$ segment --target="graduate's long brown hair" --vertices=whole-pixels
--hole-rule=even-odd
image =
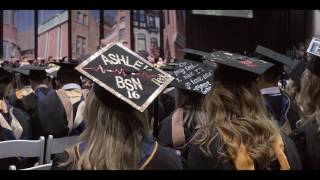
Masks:
[[[79,155],[78,146],[76,145],[68,149],[67,150],[69,157],[67,162],[60,165],[62,166],[66,166],[71,169],[80,170],[117,170],[138,169],[139,153],[139,147],[142,141],[142,134],[146,134],[150,124],[146,122],[143,114],[131,108],[123,102],[125,111],[115,109],[107,106],[98,99],[95,93],[91,90],[88,95],[86,102],[86,106],[84,115],[85,117],[86,127],[84,131],[80,136],[81,142],[86,142],[85,150]],[[117,98],[110,99],[107,103],[114,104]],[[111,98],[113,95],[108,96]]]
[[[213,156],[209,148],[211,144],[215,139],[217,134],[212,134],[212,129],[216,128],[220,138],[219,147],[216,147],[222,161],[227,160],[235,159],[237,147],[232,144],[232,138],[234,137],[240,140],[240,142],[246,146],[249,156],[254,162],[257,169],[263,169],[268,168],[270,164],[275,158],[275,154],[272,145],[275,139],[279,134],[279,129],[274,121],[273,121],[267,117],[265,108],[262,97],[258,88],[255,80],[250,80],[250,78],[244,79],[233,80],[237,74],[233,74],[227,67],[223,73],[227,72],[230,77],[220,78],[228,80],[226,81],[217,81],[212,92],[208,98],[207,102],[208,122],[201,130],[202,134],[199,138],[196,143],[200,144],[200,148],[208,157]],[[226,143],[222,142],[222,136],[221,131],[229,137]]]
[[[300,95],[298,99],[298,104],[301,106],[303,118],[305,121],[316,116],[320,116],[320,77],[312,73],[310,70],[306,69],[303,74],[302,78],[301,91]],[[319,123],[320,119],[317,119]]]
[[[200,126],[204,124],[207,119],[207,115],[206,111],[205,104],[204,105],[206,95],[199,94],[191,92],[186,90],[176,89],[175,93],[176,97],[176,110],[177,108],[181,108],[183,109],[185,118],[184,119],[184,124],[189,128],[194,128],[199,125]]]

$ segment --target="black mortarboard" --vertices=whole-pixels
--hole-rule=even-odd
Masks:
[[[111,43],[101,49],[87,59],[75,68],[82,74],[96,83],[93,89],[96,95],[100,101],[109,107],[120,109],[124,109],[127,107],[115,106],[120,103],[110,101],[106,97],[110,96],[110,93],[119,100],[125,102],[134,108],[142,112],[146,109],[161,92],[170,84],[173,79],[170,75],[161,70],[156,68],[149,62],[119,43]]]
[[[315,75],[320,76],[320,57],[316,56],[313,55],[308,63],[307,68],[309,70],[314,74],[317,74]]]
[[[13,72],[13,68],[9,66],[2,64],[0,64],[0,82],[2,82],[9,83],[14,77],[12,73]]]
[[[46,78],[46,71],[44,71],[48,68],[46,66],[30,65],[24,65],[20,67],[15,70],[16,71],[22,73],[20,74],[28,75],[31,80],[42,80]]]
[[[262,74],[271,67],[273,66],[273,64],[262,60],[238,54],[231,53],[226,51],[216,51],[212,53],[211,52],[210,58],[212,61],[213,59],[215,63],[241,70],[242,71],[249,72],[257,75],[258,76]]]
[[[255,52],[258,54],[262,55],[262,59],[266,61],[270,62],[276,65],[285,65],[291,67],[293,66],[293,61],[289,57],[279,53],[267,48],[260,45],[259,44],[256,48]]]
[[[306,68],[306,64],[302,61],[296,61],[295,64],[296,64],[289,74],[288,76],[292,79],[294,83],[299,85],[301,82],[300,80],[303,73]]]
[[[212,66],[197,62],[184,59],[178,59],[174,71],[171,75],[176,79],[172,82],[172,86],[176,87],[177,88],[194,92],[201,94],[206,94],[210,92],[213,81],[213,77],[214,75],[213,70],[214,68]]]
[[[197,50],[187,48],[185,49],[181,49],[180,51],[185,53],[184,59],[186,59],[194,61],[201,62],[209,56],[209,53]]]
[[[23,75],[28,76],[30,74],[30,70],[20,68],[23,66],[21,66],[12,70]]]

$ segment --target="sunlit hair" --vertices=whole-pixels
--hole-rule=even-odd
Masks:
[[[301,107],[302,111],[303,119],[307,120],[313,117],[318,113],[320,113],[320,77],[312,73],[310,70],[306,69],[303,74],[302,79],[301,90],[301,94],[298,99],[298,103]]]
[[[280,132],[275,122],[267,117],[265,108],[262,97],[258,89],[255,81],[249,81],[251,80],[240,83],[226,83],[216,82],[214,89],[207,101],[208,123],[201,129],[202,135],[196,143],[200,145],[200,149],[208,156],[212,156],[209,148],[214,139],[219,135],[221,137],[217,147],[220,160],[224,162],[235,158],[237,149],[238,148],[231,144],[233,136],[240,140],[246,147],[249,155],[255,163],[256,169],[268,168],[270,164],[275,158],[275,154],[272,148],[273,141]],[[229,138],[226,143],[222,143],[222,130]],[[217,134],[212,134],[212,129],[218,129]]]
[[[67,150],[69,157],[67,161],[60,166],[66,166],[76,170],[115,170],[138,169],[139,153],[139,146],[142,141],[142,134],[146,134],[149,127],[149,123],[145,121],[145,115],[129,107],[123,107],[127,111],[118,110],[111,108],[100,101],[92,90],[91,90],[88,95],[86,102],[86,107],[84,115],[85,117],[86,127],[80,138],[81,142],[85,142],[86,144],[85,150],[80,155],[76,144]]]

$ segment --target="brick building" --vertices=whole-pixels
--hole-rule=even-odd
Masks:
[[[178,50],[185,48],[186,46],[186,14],[185,10],[163,10],[163,43],[164,57],[168,59],[173,58],[182,58],[184,54]]]

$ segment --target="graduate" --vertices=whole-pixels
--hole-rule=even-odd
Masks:
[[[116,44],[110,44],[96,53],[89,59],[78,66],[77,69],[84,75],[95,82],[87,97],[85,113],[86,128],[80,136],[80,143],[69,147],[64,154],[54,159],[52,169],[91,170],[159,170],[163,169],[172,170],[178,170],[182,169],[182,165],[178,156],[174,150],[161,146],[152,137],[150,133],[150,124],[145,113],[147,108],[173,79],[171,76],[160,70],[153,67],[151,63],[141,57],[125,47],[118,43]]]
[[[15,94],[15,99],[13,104],[14,106],[19,108],[26,112],[27,112],[31,119],[31,123],[33,135],[33,139],[37,139],[41,136],[39,131],[40,127],[38,114],[37,111],[37,102],[48,95],[53,92],[48,86],[46,71],[45,71],[47,67],[43,66],[31,65],[25,65],[15,69],[15,71],[19,73],[23,76],[27,76],[29,80],[30,84],[31,85],[26,84],[23,88],[16,91]]]
[[[166,146],[174,148],[180,151],[182,156],[186,158],[188,147],[200,126],[207,120],[206,111],[204,106],[204,102],[207,94],[210,93],[213,82],[213,67],[208,65],[193,61],[182,59],[178,59],[176,67],[172,74],[175,79],[172,84],[176,89],[175,92],[176,101],[175,111],[163,120],[159,135],[159,139],[160,143]]]
[[[12,87],[13,74],[13,68],[8,66],[4,66],[3,64],[0,64],[0,141],[14,140],[25,139],[27,140],[32,138],[32,134],[31,129],[30,120],[29,115],[19,109],[14,107],[9,103],[7,98]],[[10,165],[15,165],[20,168],[24,168],[26,163],[23,159],[19,158],[6,158],[4,159],[0,159],[0,169],[4,169],[8,170]]]
[[[214,87],[212,92],[207,99],[207,104],[208,120],[206,124],[202,125],[189,150],[187,161],[189,169],[235,170],[265,170],[269,169],[280,170],[287,170],[300,169],[301,166],[298,154],[294,144],[285,134],[281,132],[276,122],[268,118],[263,101],[262,97],[257,86],[257,78],[272,66],[273,64],[256,59],[224,51],[217,51],[211,54],[212,59],[218,65],[215,70],[214,81]]]
[[[87,95],[87,91],[83,91],[81,87],[80,77],[80,73],[73,69],[79,64],[79,60],[71,60],[68,62],[60,62],[54,63],[60,67],[57,73],[57,90],[52,93],[38,102],[38,106],[37,111],[39,115],[40,125],[40,129],[41,135],[47,137],[48,135],[52,135],[56,138],[63,137],[80,134],[83,130],[84,126],[82,114],[85,105],[84,101]]]
[[[306,67],[306,70],[304,71],[301,83],[301,94],[299,97],[298,102],[301,107],[302,111],[302,120],[298,122],[299,129],[296,130],[292,135],[292,137],[296,143],[298,148],[302,163],[303,169],[308,170],[320,170],[320,113],[320,54],[309,54],[312,56],[311,59]],[[310,42],[310,47],[312,44]]]
[[[283,77],[284,67],[285,65],[291,67],[293,66],[293,61],[288,57],[273,51],[269,49],[262,46],[258,45],[256,49],[256,53],[260,55],[262,60],[273,63],[274,65],[260,76],[258,84],[260,91],[264,98],[264,102],[270,116],[277,120],[280,126],[285,133],[290,134],[293,130],[297,128],[296,123],[300,118],[299,111],[300,111],[298,106],[294,99],[289,96],[285,91],[282,91],[278,85],[278,82],[283,80],[282,75]]]

